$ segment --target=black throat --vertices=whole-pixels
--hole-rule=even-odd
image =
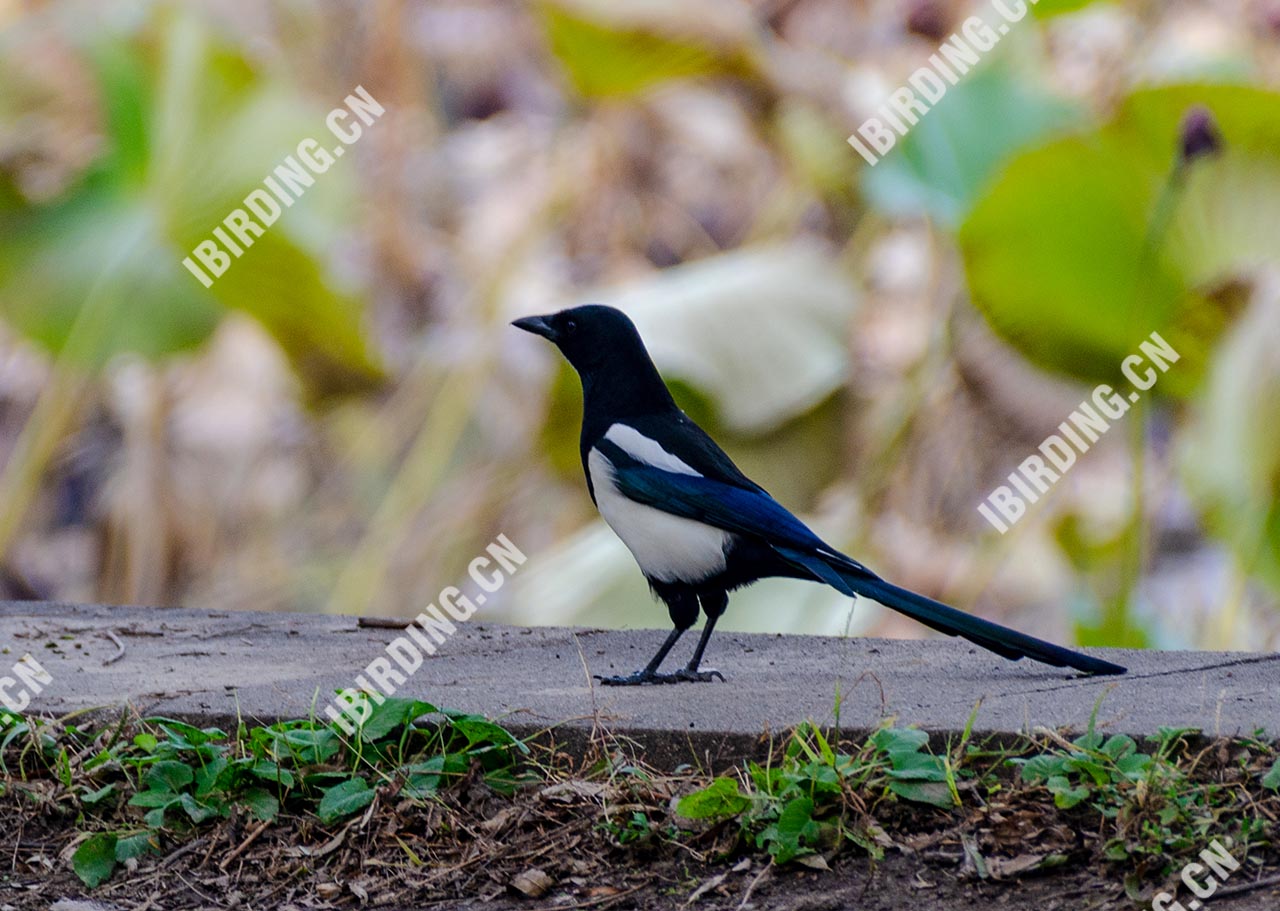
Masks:
[[[613,346],[590,364],[578,369],[583,391],[583,416],[580,440],[580,456],[589,494],[595,503],[596,496],[588,461],[590,451],[615,423],[644,416],[679,413],[679,409],[638,336],[633,343]]]
[[[584,402],[581,440],[584,458],[589,450],[618,420],[679,411],[666,385],[642,345],[617,347],[604,355],[597,362],[580,371]]]

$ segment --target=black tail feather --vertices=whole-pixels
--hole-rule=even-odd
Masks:
[[[819,555],[788,548],[776,548],[789,561],[806,569],[820,580],[851,596],[863,595],[943,633],[961,637],[1008,659],[1017,660],[1026,657],[1057,667],[1069,667],[1089,674],[1110,675],[1127,673],[1125,667],[1064,648],[957,610],[939,602],[887,582],[852,561],[848,567],[833,564]]]

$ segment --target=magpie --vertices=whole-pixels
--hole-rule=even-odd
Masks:
[[[863,565],[831,547],[737,468],[721,448],[676,405],[632,321],[621,311],[602,305],[587,305],[513,321],[514,326],[553,342],[580,376],[584,399],[580,452],[590,496],[605,520],[630,550],[655,595],[666,604],[674,629],[645,668],[629,675],[597,677],[604,685],[636,685],[725,679],[719,671],[699,668],[715,624],[727,607],[729,592],[769,576],[822,582],[851,597],[866,596],[939,631],[964,638],[1007,659],[1031,658],[1056,667],[1070,667],[1089,674],[1123,674],[1123,667],[1037,639],[968,614],[885,581]],[[673,673],[659,673],[660,666],[681,635],[697,621],[700,606],[707,621],[689,664]]]

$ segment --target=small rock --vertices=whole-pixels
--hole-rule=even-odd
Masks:
[[[515,876],[510,884],[512,888],[531,898],[540,898],[554,885],[552,880],[542,869],[532,868]]]

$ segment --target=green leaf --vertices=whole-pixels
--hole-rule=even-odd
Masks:
[[[716,779],[706,788],[683,797],[677,804],[677,814],[689,819],[721,819],[734,817],[746,811],[752,801],[740,793],[738,781],[732,778],[721,777]]]
[[[1104,856],[1109,860],[1116,862],[1122,862],[1127,860],[1131,857],[1133,852],[1123,839],[1116,839],[1107,843],[1104,852]]]
[[[316,813],[326,826],[367,807],[374,799],[376,791],[370,788],[363,777],[354,777],[325,791]]]
[[[1262,786],[1273,790],[1280,791],[1280,758],[1272,766],[1270,770],[1264,775],[1261,781]]]
[[[273,820],[278,816],[280,805],[279,800],[273,795],[264,789],[255,787],[247,789],[239,799],[241,803],[247,807],[255,818],[261,821]]]
[[[201,729],[187,723],[163,717],[145,718],[144,723],[158,725],[174,745],[183,748],[197,748],[217,740],[223,740],[227,739],[227,734],[216,727]]]
[[[900,780],[915,780],[941,782],[948,781],[945,765],[939,757],[923,753],[890,753],[892,767],[889,774],[892,778]]]
[[[177,10],[174,16],[155,17],[153,31],[104,35],[87,51],[104,109],[105,139],[101,156],[55,200],[27,200],[17,193],[0,193],[0,313],[25,336],[92,368],[123,351],[159,359],[203,343],[229,308],[250,314],[270,332],[289,356],[312,398],[370,387],[383,377],[365,342],[360,298],[330,275],[325,260],[354,207],[350,168],[330,167],[207,290],[181,265],[196,243],[206,239],[300,142],[323,123],[324,111],[311,108],[277,81],[263,78],[199,16]],[[9,79],[0,60],[0,82]]]
[[[1048,779],[1047,784],[1050,791],[1054,796],[1056,806],[1061,809],[1068,809],[1075,806],[1089,797],[1091,791],[1085,786],[1072,786],[1069,780],[1063,776],[1054,776]]]
[[[80,799],[82,803],[89,806],[93,806],[101,802],[108,797],[115,795],[117,792],[117,787],[113,782],[98,789],[81,795]]]
[[[517,745],[524,749],[524,745],[502,726],[491,721],[480,715],[444,710],[444,714],[455,731],[466,739],[468,749],[473,751],[487,746],[502,747]],[[417,703],[418,708],[414,717],[419,717],[423,714],[439,711],[427,703]]]
[[[1047,779],[1052,776],[1065,774],[1066,757],[1054,754],[1044,754],[1021,762],[1021,774],[1023,781],[1029,784],[1034,784]]]
[[[219,809],[197,800],[190,794],[182,794],[179,801],[181,806],[193,823],[198,824],[218,816],[220,812]]]
[[[1101,746],[1100,750],[1112,759],[1117,761],[1136,752],[1137,748],[1136,742],[1130,737],[1118,734],[1111,737]]]
[[[1088,775],[1096,785],[1103,786],[1111,782],[1110,770],[1100,762],[1088,757],[1078,756],[1070,758],[1064,765],[1064,769],[1069,773],[1083,773]]]
[[[928,744],[929,736],[925,731],[913,728],[881,728],[874,733],[870,739],[871,744],[877,749],[890,755],[902,753],[917,753]]]
[[[1123,757],[1116,762],[1117,769],[1129,779],[1134,780],[1144,777],[1154,762],[1150,755],[1135,753]]]
[[[279,740],[284,743],[296,762],[307,765],[322,764],[337,754],[341,748],[341,742],[333,731],[325,727],[309,728],[288,729],[280,735]]]
[[[212,791],[219,784],[219,779],[228,767],[228,761],[220,756],[209,761],[203,766],[195,770],[194,782],[196,795],[201,797]]]
[[[436,707],[428,703],[412,699],[394,697],[385,699],[381,704],[374,705],[370,714],[360,729],[360,738],[366,742],[373,742],[388,736],[398,728],[408,725],[420,716],[438,712]]]
[[[436,756],[424,761],[405,766],[406,780],[400,794],[410,799],[425,799],[437,793],[442,784],[451,776],[460,776],[466,773],[470,767],[470,760],[465,754],[449,754]]]
[[[765,845],[777,863],[783,864],[802,854],[811,853],[811,849],[804,845],[805,841],[814,841],[820,828],[812,816],[814,806],[810,798],[796,798],[787,803],[776,822],[763,830],[757,840],[758,844]]]
[[[1280,260],[1280,232],[1259,229],[1280,203],[1280,157],[1276,156],[1280,95],[1240,86],[1184,85],[1141,90],[1127,99],[1112,122],[1096,133],[1063,139],[1014,157],[978,202],[958,232],[972,298],[995,331],[1037,365],[1091,382],[1132,388],[1119,366],[1155,330],[1181,357],[1150,391],[1161,396],[1186,396],[1199,385],[1211,347],[1240,307],[1221,287],[1265,262]],[[1210,108],[1224,135],[1226,152],[1219,160],[1198,160],[1180,185],[1169,182],[1184,115],[1195,104]]]
[[[292,772],[281,767],[277,763],[266,760],[258,760],[249,769],[249,773],[262,780],[279,784],[286,788],[294,788],[296,779]]]
[[[154,100],[150,88],[152,84],[143,60],[121,42],[110,39],[97,39],[87,47],[87,54],[99,83],[104,107],[104,126],[108,139],[109,171],[123,184],[134,185],[142,182],[150,152],[147,125],[147,112]]]
[[[195,776],[194,772],[190,765],[178,761],[164,760],[153,763],[143,778],[143,782],[151,789],[159,791],[167,790],[171,792],[176,792],[180,791],[193,783]]]
[[[800,781],[800,776],[789,770],[789,764],[765,768],[752,761],[748,766],[748,770],[755,788],[768,796],[779,797],[786,790]]]
[[[115,850],[115,859],[120,862],[139,857],[149,853],[158,853],[158,847],[155,834],[148,831],[128,836],[123,836],[118,838]]]
[[[144,808],[165,808],[178,802],[181,795],[167,789],[141,791],[133,795],[128,802],[129,806]]]
[[[1095,751],[1099,749],[1105,741],[1104,735],[1094,730],[1089,730],[1072,741],[1074,745],[1085,751]],[[1074,754],[1068,759],[1077,759],[1081,758],[1079,754]]]
[[[955,804],[950,788],[945,782],[908,780],[891,780],[888,784],[889,791],[905,799],[938,807],[942,809],[952,809]]]
[[[180,266],[181,256],[165,239],[155,212],[134,204],[117,193],[86,188],[63,202],[21,220],[12,218],[13,241],[0,244],[0,311],[17,330],[54,352],[66,351],[78,361],[96,366],[123,350],[154,358],[188,349],[202,342],[216,325],[220,310]]]
[[[1034,16],[1043,19],[1077,11],[1093,4],[1097,0],[1035,0],[1034,5],[1028,4]]]
[[[85,885],[92,889],[109,879],[114,871],[117,862],[116,858],[117,836],[110,833],[100,833],[91,837],[79,846],[72,857],[73,870]]]
[[[596,19],[561,3],[539,2],[537,8],[553,52],[575,90],[584,97],[595,98],[635,95],[659,83],[674,79],[747,73],[750,65],[741,53],[662,28],[661,24],[624,22],[602,5],[592,11],[605,14]]]
[[[957,224],[968,212],[982,190],[1012,153],[1054,132],[1079,124],[1084,118],[1080,108],[1037,87],[1034,80],[1001,59],[980,67],[947,92],[922,120],[909,131],[878,165],[864,175],[863,184],[869,200],[884,212],[901,217],[929,215],[950,226]]]
[[[834,766],[826,764],[825,760],[808,763],[803,770],[803,777],[812,793],[839,793],[842,788],[840,774]]]

